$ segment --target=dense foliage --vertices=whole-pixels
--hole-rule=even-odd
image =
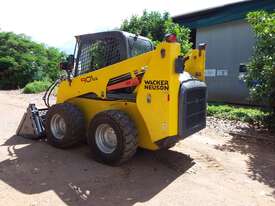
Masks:
[[[32,41],[26,36],[22,34],[18,35],[11,32],[0,32],[0,89],[11,89],[20,88],[24,87],[27,83],[37,80],[54,80],[58,76],[59,72],[58,65],[62,57],[64,57],[64,53],[60,52],[57,48],[47,47],[45,45],[36,43]]]
[[[45,91],[51,84],[52,83],[46,80],[42,80],[44,81],[36,81],[29,83],[24,87],[23,92],[26,93],[37,93]]]
[[[251,25],[256,37],[256,43],[253,57],[248,65],[248,69],[247,74],[245,78],[250,91],[251,96],[254,100],[268,103],[275,106],[275,13],[269,13],[262,11],[255,12],[248,13],[247,20]]]
[[[181,51],[184,55],[191,48],[191,44],[189,40],[190,29],[183,27],[178,24],[174,23],[168,13],[164,13],[162,14],[156,11],[148,12],[145,10],[141,16],[134,15],[128,19],[124,20],[120,28],[121,30],[147,37],[151,39],[156,44],[163,41],[165,34],[171,33],[175,33],[179,42],[181,43]]]

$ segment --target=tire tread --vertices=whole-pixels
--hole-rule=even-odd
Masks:
[[[72,146],[78,143],[82,138],[85,134],[85,122],[84,117],[80,110],[75,106],[69,103],[64,103],[60,104],[57,104],[52,106],[49,110],[47,114],[46,121],[46,136],[51,138],[48,138],[49,143],[56,147],[61,148],[67,148]],[[50,126],[50,119],[49,119],[53,112],[54,113],[59,111],[61,111],[66,113],[69,115],[66,115],[68,121],[70,126],[70,131],[71,135],[65,139],[67,140],[62,142],[57,143],[51,136],[52,136]]]
[[[138,137],[137,139],[138,132],[133,121],[130,118],[127,113],[117,110],[108,110],[99,113],[93,118],[96,119],[102,117],[107,117],[117,124],[120,129],[121,132],[124,139],[124,142],[123,151],[121,151],[121,155],[119,159],[112,163],[108,162],[106,163],[113,165],[119,165],[125,162],[131,158],[135,153],[137,149],[138,145]],[[91,142],[91,139],[89,139],[91,135],[88,135],[88,142]],[[90,123],[93,124],[93,121]]]

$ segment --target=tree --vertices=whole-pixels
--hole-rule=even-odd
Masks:
[[[191,47],[191,42],[190,44],[189,39],[190,29],[183,27],[178,24],[174,23],[168,13],[166,12],[162,14],[156,11],[148,12],[145,10],[141,16],[134,15],[128,19],[124,20],[120,28],[121,30],[136,34],[150,38],[154,43],[155,45],[162,41],[163,41],[165,34],[171,33],[175,33],[179,42],[181,45],[181,50],[182,54],[186,54]]]
[[[58,76],[59,72],[58,65],[61,59],[65,54],[61,52],[57,49],[33,42],[30,38],[23,34],[18,35],[11,32],[0,32],[0,89],[10,89],[21,88],[25,86],[26,84],[35,80],[45,80],[43,79],[54,80]]]
[[[256,37],[256,42],[253,55],[248,65],[248,69],[245,78],[246,83],[250,91],[251,98],[257,101],[265,102],[271,105],[275,106],[275,13],[268,13],[264,11],[255,11],[257,12],[252,12],[247,15],[247,19],[250,24],[251,25]]]

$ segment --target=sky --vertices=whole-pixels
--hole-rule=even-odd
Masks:
[[[141,15],[143,10],[164,12],[168,11],[171,16],[187,13],[203,9],[235,2],[241,0],[153,0],[95,0],[39,0],[0,0],[1,9],[0,16],[0,29],[3,31],[11,31],[17,33],[23,33],[30,37],[35,41],[59,48],[71,54],[74,43],[74,36],[81,34],[99,32],[118,28],[123,20],[130,17],[134,14]]]

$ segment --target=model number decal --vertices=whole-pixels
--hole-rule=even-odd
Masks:
[[[168,80],[145,80],[145,84],[144,89],[151,90],[169,90],[169,85]]]
[[[98,80],[97,77],[95,77],[91,75],[90,76],[84,77],[83,76],[80,80],[82,81],[80,82],[88,83],[92,81],[94,81]]]

